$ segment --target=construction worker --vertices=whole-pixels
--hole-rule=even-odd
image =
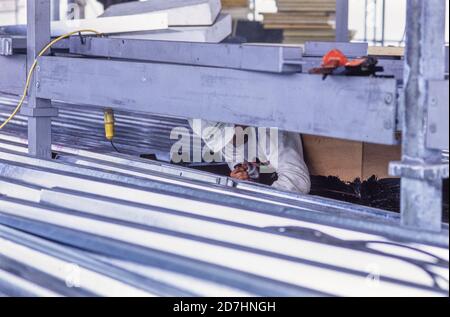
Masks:
[[[210,150],[215,153],[221,153],[231,170],[230,176],[235,179],[260,182],[268,184],[279,190],[308,194],[311,186],[309,172],[304,160],[302,141],[300,134],[282,131],[275,129],[251,128],[203,120],[189,120],[195,134],[201,137]],[[252,147],[256,147],[256,151],[251,155]]]

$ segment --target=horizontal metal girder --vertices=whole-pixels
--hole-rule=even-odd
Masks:
[[[274,195],[242,189],[238,192],[226,187],[216,187],[208,183],[193,182],[189,180],[178,180],[169,175],[162,177],[150,172],[146,174],[141,170],[139,175],[132,175],[135,168],[129,166],[130,173],[114,171],[105,165],[95,168],[32,158],[25,155],[2,150],[0,154],[0,177],[12,179],[16,182],[25,182],[35,186],[51,188],[63,188],[103,196],[111,196],[118,192],[134,203],[157,205],[162,208],[170,208],[179,211],[259,227],[298,227],[315,229],[314,224],[319,224],[322,232],[327,225],[331,231],[323,231],[328,235],[335,234],[334,226],[379,235],[402,241],[406,240],[433,244],[448,247],[448,226],[444,224],[442,233],[419,232],[399,227],[399,219],[392,216],[389,212],[377,213],[377,210],[308,196],[290,197],[278,197]],[[32,192],[23,192],[9,182],[5,185],[0,179],[0,190],[2,194],[39,200]],[[196,201],[194,209],[190,208],[191,204],[186,202],[186,198]],[[251,212],[251,217],[244,217],[244,210]],[[336,236],[341,239],[347,239],[347,234]],[[34,166],[39,166],[39,170],[35,170]]]
[[[40,69],[38,76],[39,87],[37,91],[37,97],[79,104],[105,106],[118,109],[191,118],[198,118],[250,126],[275,127],[288,131],[383,144],[396,144],[395,133],[397,85],[395,79],[360,77],[339,77],[331,76],[323,81],[321,76],[301,74],[274,74],[228,69],[120,61],[55,57],[42,57],[39,61]]]
[[[22,94],[26,79],[26,55],[16,55],[14,56],[0,56],[0,92],[17,95]]]
[[[301,72],[301,65],[302,51],[301,47],[290,47],[277,45],[225,44],[199,43],[164,41],[152,41],[146,40],[88,37],[83,41],[73,36],[70,40],[70,53],[85,55],[127,59],[168,63],[238,69],[273,72]]]

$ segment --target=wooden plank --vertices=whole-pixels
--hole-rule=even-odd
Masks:
[[[388,166],[391,161],[397,161],[401,159],[401,145],[390,146],[329,138],[317,136],[303,135],[303,142],[305,157],[311,175],[320,176],[335,176],[346,182],[352,182],[356,179],[366,180],[374,175],[380,179],[392,177],[388,173]]]
[[[405,48],[403,47],[386,47],[376,46],[372,46],[368,48],[368,53],[369,55],[378,56],[387,56],[398,57],[402,57],[404,56]]]
[[[0,74],[0,92],[11,94],[18,95],[22,94],[26,79],[26,55],[15,55],[13,56],[0,56],[0,63],[1,67]]]
[[[336,0],[277,0],[278,13],[264,13],[264,27],[267,29],[280,29],[284,30],[284,43],[292,43],[301,44],[307,41],[314,40],[326,41],[335,39],[334,25],[336,6]]]

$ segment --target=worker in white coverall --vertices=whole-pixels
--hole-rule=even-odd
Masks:
[[[262,173],[276,173],[276,179],[272,185],[276,189],[306,194],[309,193],[311,185],[309,172],[304,160],[302,141],[300,134],[281,131],[274,129],[248,128],[222,123],[203,120],[189,120],[195,134],[202,138],[210,150],[215,153],[221,153],[230,168],[232,178],[257,182]],[[256,144],[256,155],[252,154],[249,148],[249,144]]]

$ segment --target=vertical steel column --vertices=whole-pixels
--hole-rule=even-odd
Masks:
[[[39,65],[36,69],[28,91],[28,105],[22,108],[21,114],[28,116],[28,128],[29,154],[36,157],[43,158],[51,158],[51,117],[57,114],[56,109],[52,107],[51,100],[41,99],[36,97],[36,92],[40,83],[36,80],[39,69]],[[29,69],[39,53],[50,40],[50,0],[27,0],[27,64]]]
[[[349,35],[348,18],[349,20],[349,4],[348,0],[336,0],[336,41],[339,42],[347,42],[350,40]]]
[[[405,108],[403,126],[403,149],[402,162],[390,166],[393,173],[402,177],[401,184],[401,199],[402,225],[434,231],[441,231],[442,213],[442,171],[449,167],[441,164],[441,151],[426,149],[427,114],[428,104],[434,99],[429,94],[429,85],[431,80],[444,80],[444,72],[445,0],[407,0],[407,24],[405,70]]]
[[[385,46],[385,37],[386,31],[385,33],[386,15],[386,0],[382,0],[382,13],[381,30],[381,46]]]

